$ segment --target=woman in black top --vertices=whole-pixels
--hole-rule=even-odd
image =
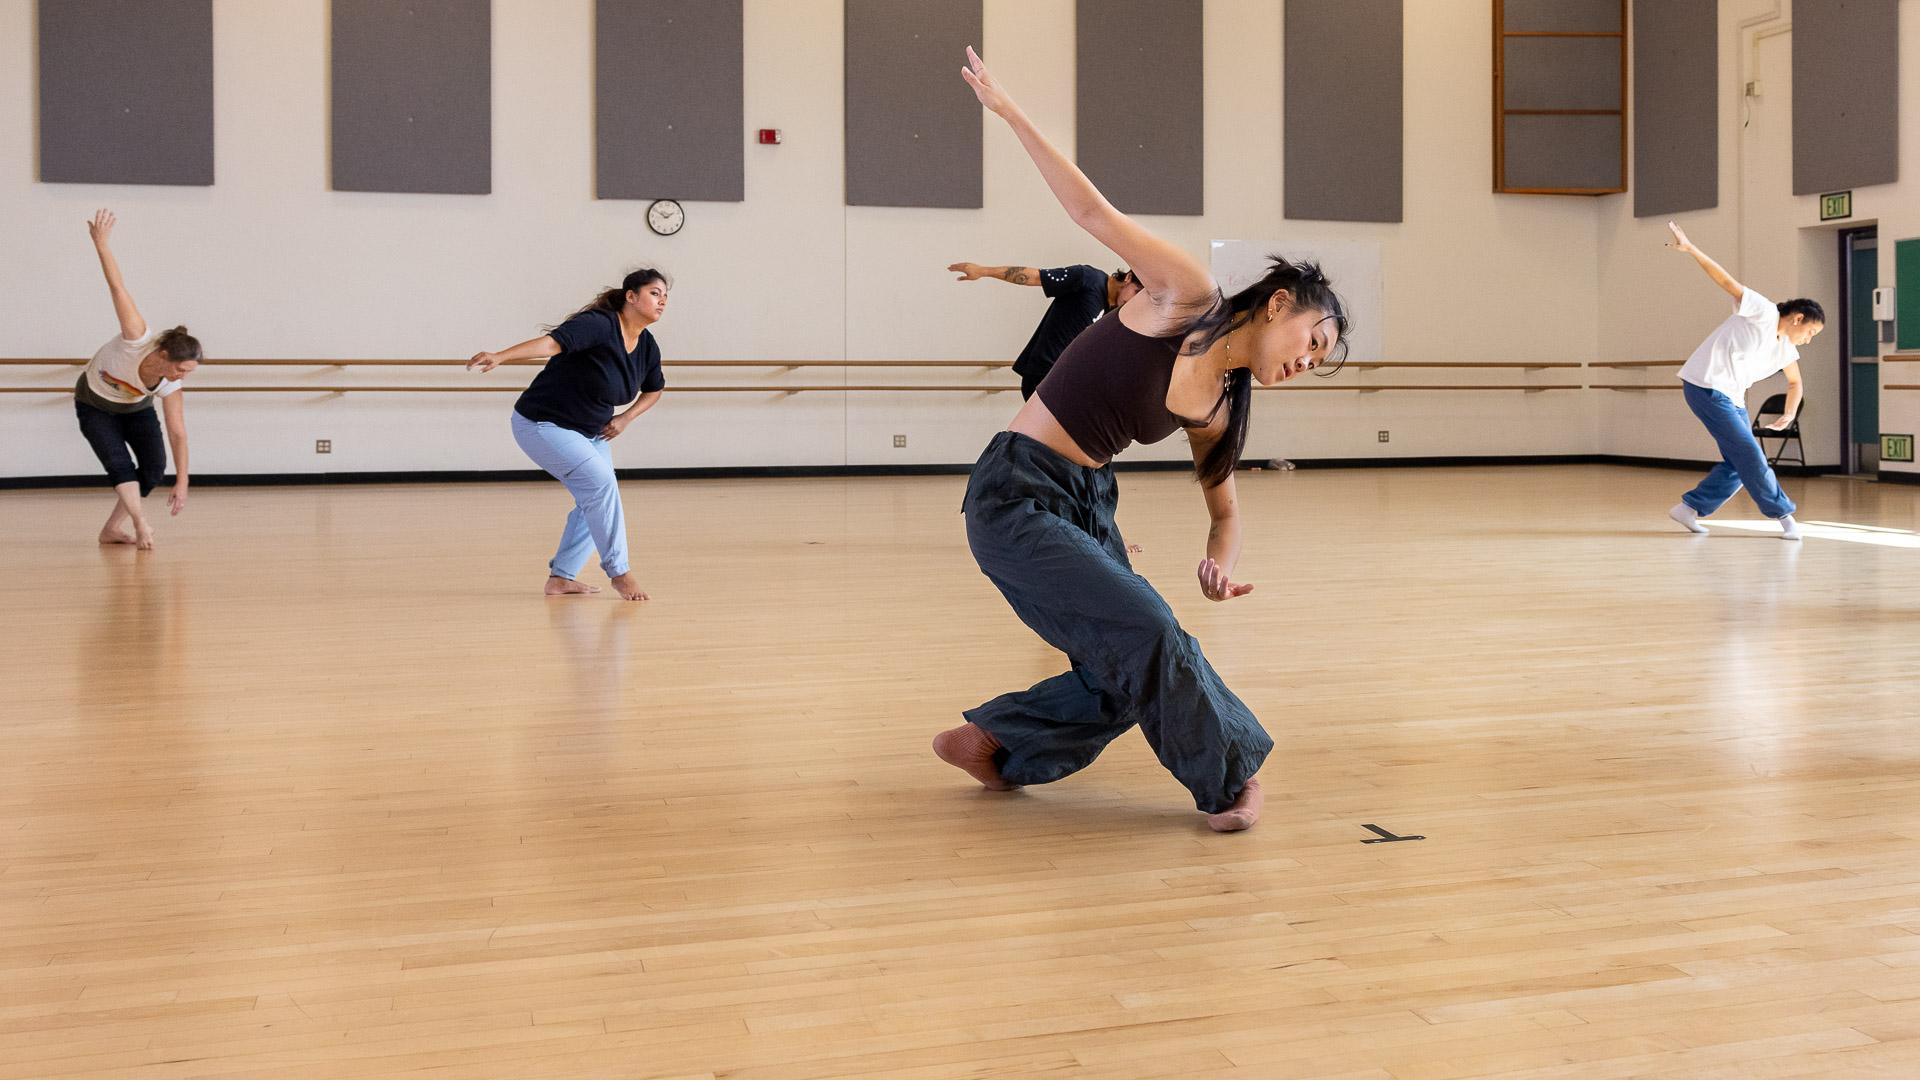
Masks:
[[[984,106],[1007,122],[1073,220],[1133,267],[1143,291],[1074,340],[1009,427],[993,439],[972,472],[964,505],[970,546],[983,572],[999,587],[1022,620],[1072,660],[1072,671],[966,711],[967,722],[936,737],[934,752],[993,790],[1050,782],[1087,766],[1111,740],[1138,723],[1160,760],[1190,792],[1214,831],[1242,831],[1257,822],[1263,800],[1256,774],[1273,744],[1248,708],[1225,686],[1152,586],[1132,571],[1112,515],[1118,498],[1109,459],[1134,441],[1153,442],[1186,427],[1210,520],[1205,556],[1197,566],[1198,587],[1210,601],[1232,600],[1253,590],[1231,578],[1241,545],[1233,471],[1246,437],[1252,379],[1269,386],[1320,366],[1344,353],[1345,311],[1317,267],[1276,259],[1264,279],[1226,299],[1204,265],[1114,209],[1078,168],[1039,132],[970,49],[963,77]]]
[[[630,572],[622,506],[609,443],[659,400],[664,388],[660,350],[648,328],[664,315],[670,285],[659,271],[644,268],[628,274],[619,288],[609,289],[549,333],[496,353],[480,352],[469,361],[468,370],[489,371],[504,361],[551,358],[517,401],[511,421],[515,439],[528,456],[566,486],[576,501],[567,519],[556,554],[548,565],[546,595],[599,592],[576,578],[591,550],[599,550],[602,567],[622,599],[648,599]]]

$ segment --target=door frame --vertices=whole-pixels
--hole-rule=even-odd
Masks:
[[[1872,239],[1877,243],[1877,223],[1838,230],[1839,287],[1837,291],[1837,309],[1832,316],[1840,335],[1840,385],[1843,398],[1839,411],[1840,457],[1844,475],[1859,475],[1862,471],[1853,432],[1853,367],[1855,360],[1853,334],[1853,244],[1856,239]],[[1877,337],[1874,343],[1877,354]]]

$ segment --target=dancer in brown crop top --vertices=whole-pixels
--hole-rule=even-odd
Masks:
[[[1245,442],[1253,380],[1269,386],[1338,360],[1345,352],[1345,312],[1319,268],[1275,258],[1266,277],[1228,299],[1199,261],[1116,210],[1077,167],[1036,128],[970,48],[962,75],[983,106],[1005,120],[1073,220],[1133,268],[1143,291],[1077,338],[1002,435],[992,441],[971,476],[965,508],[970,545],[981,567],[1028,625],[1072,659],[1073,671],[967,711],[968,722],[937,737],[935,752],[993,790],[1050,782],[1090,764],[1107,742],[1138,723],[1164,765],[1187,787],[1215,831],[1245,830],[1257,820],[1262,802],[1256,772],[1273,744],[1246,706],[1226,688],[1158,594],[1131,569],[1111,513],[1117,496],[1108,460],[1133,442],[1156,442],[1186,424],[1211,527],[1196,577],[1204,595],[1217,602],[1244,596],[1253,586],[1231,580],[1241,546],[1233,470]]]

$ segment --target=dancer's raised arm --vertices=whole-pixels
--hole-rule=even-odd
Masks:
[[[958,262],[949,265],[947,269],[960,275],[956,280],[965,282],[989,278],[1017,285],[1030,286],[1041,286],[1040,269],[1027,266],[985,266],[970,262]]]
[[[1026,150],[1061,205],[1079,226],[1129,264],[1159,315],[1169,323],[1191,323],[1196,309],[1211,304],[1218,288],[1207,268],[1178,246],[1159,237],[1116,209],[1101,193],[1086,175],[1037,129],[970,46],[962,75],[983,106],[1006,122]]]
[[[128,341],[139,341],[147,333],[147,325],[125,286],[117,261],[110,247],[110,236],[117,219],[110,210],[100,209],[89,223],[89,231],[109,289],[123,338]]]
[[[1736,302],[1740,301],[1745,291],[1744,286],[1730,275],[1714,260],[1692,244],[1678,225],[1670,221],[1668,226],[1673,238],[1666,243],[1668,247],[1692,256],[1711,280],[1732,296]]]
[[[504,362],[549,358],[560,354],[563,350],[559,343],[550,335],[544,335],[522,342],[500,352],[477,352],[465,365],[468,371],[489,372]]]

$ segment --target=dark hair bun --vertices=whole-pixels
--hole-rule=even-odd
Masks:
[[[155,342],[156,347],[165,352],[168,358],[176,362],[197,361],[202,360],[202,347],[200,342],[190,334],[184,325],[178,325],[159,335]]]

